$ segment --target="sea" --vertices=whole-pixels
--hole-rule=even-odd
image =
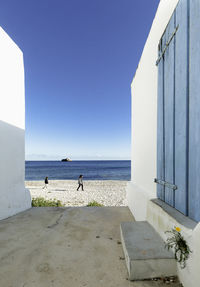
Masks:
[[[85,180],[122,180],[129,181],[131,178],[131,160],[99,160],[97,161],[92,160],[88,161],[72,161],[68,162],[56,161],[25,161],[25,179],[33,181],[42,180],[48,175],[49,180],[77,180],[77,179],[81,173]]]

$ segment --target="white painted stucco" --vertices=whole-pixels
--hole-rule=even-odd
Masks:
[[[25,165],[25,106],[24,83],[24,74],[23,55],[21,51],[0,26],[0,106],[0,219],[6,218],[31,207],[31,200],[29,191],[25,189],[24,183]]]
[[[161,0],[155,17],[147,40],[135,75],[131,86],[132,96],[132,169],[131,173],[132,179],[129,185],[127,194],[130,208],[135,210],[135,218],[143,221],[142,213],[144,217],[145,214],[137,204],[135,200],[135,196],[138,197],[138,193],[142,194],[142,198],[152,198],[156,197],[156,185],[154,182],[154,178],[156,178],[156,168],[157,118],[157,69],[156,62],[158,55],[158,44],[161,37],[179,0]]]
[[[200,258],[200,223],[197,224],[195,228],[190,227],[185,225],[184,222],[180,223],[180,221],[178,221],[172,216],[167,213],[161,208],[152,202],[148,200],[147,206],[147,210],[146,219],[156,230],[161,236],[165,241],[168,235],[164,231],[170,230],[176,226],[181,227],[181,232],[184,238],[192,251],[189,259],[187,262],[185,270],[180,268],[179,264],[177,264],[177,270],[179,278],[182,283],[184,287],[196,287],[200,285],[200,275],[199,271],[200,265],[199,266]]]
[[[140,61],[131,86],[132,94],[132,160],[131,181],[128,185],[127,190],[127,199],[128,205],[136,220],[145,220],[149,221],[163,238],[165,238],[164,231],[168,230],[176,225],[181,226],[183,234],[190,246],[193,252],[187,264],[187,268],[182,270],[177,266],[179,277],[184,287],[195,287],[200,286],[200,275],[199,271],[200,253],[200,224],[197,225],[195,229],[191,229],[182,225],[149,200],[156,197],[156,184],[153,182],[157,172],[156,160],[157,144],[157,84],[158,72],[156,64],[158,47],[159,41],[164,31],[179,0],[161,0],[142,54]]]

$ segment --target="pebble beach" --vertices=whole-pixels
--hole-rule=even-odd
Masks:
[[[30,191],[32,198],[42,197],[46,199],[53,199],[60,200],[64,206],[86,206],[89,202],[96,201],[101,204],[105,206],[127,206],[125,198],[126,194],[126,188],[128,181],[110,180],[98,181],[92,180],[84,181],[84,191],[81,190],[81,187],[78,192],[77,189],[78,185],[76,180],[50,180],[47,189],[43,189],[44,185],[44,181],[26,181],[25,184]]]

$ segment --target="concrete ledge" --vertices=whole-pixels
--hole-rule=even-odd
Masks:
[[[176,269],[176,262],[172,253],[165,248],[164,242],[156,231],[152,227],[149,223],[145,221],[139,222],[123,222],[120,226],[121,238],[126,261],[129,277],[130,280],[139,280],[157,277],[166,276],[173,276],[177,274]]]
[[[155,199],[151,199],[151,202],[157,205],[158,206],[165,212],[170,216],[176,220],[177,222],[185,227],[190,229],[194,229],[197,225],[198,223],[195,221],[186,216],[174,208],[167,204],[163,201],[157,198]]]

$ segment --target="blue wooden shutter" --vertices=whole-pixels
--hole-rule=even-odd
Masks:
[[[174,101],[175,63],[175,39],[173,35],[176,28],[175,25],[175,15],[173,15],[163,35],[159,44],[159,48],[158,81],[158,119],[157,146],[157,178],[160,180],[165,181],[171,184],[174,184],[174,105]],[[159,184],[157,187],[157,194],[159,198],[163,200],[170,205],[174,206],[174,189]]]
[[[159,73],[158,82],[158,98],[157,119],[157,178],[163,180],[164,180],[165,176],[164,175],[164,60],[161,56],[164,47],[163,40],[162,38],[159,45],[159,47],[158,56],[161,57],[158,67],[158,75]],[[157,185],[157,197],[163,200],[165,199],[165,187],[162,185]]]
[[[157,190],[158,197],[196,221],[200,221],[200,0],[180,0],[168,25],[162,37],[159,45],[158,72],[158,132],[157,136],[158,140],[157,153],[157,176],[165,185],[158,185]],[[178,187],[175,191],[165,184],[168,182]]]
[[[175,57],[174,52],[174,41],[175,37],[173,37],[168,46],[164,55],[164,114],[164,143],[165,173],[165,181],[174,184],[174,61]],[[175,16],[173,15],[166,29],[164,37],[165,39],[165,43],[169,41],[172,36],[175,29]],[[167,187],[165,187],[165,202],[174,207],[174,189]]]
[[[178,186],[176,190],[167,186],[158,185],[157,190],[158,197],[177,209],[186,215],[188,211],[187,208],[188,176],[188,78],[188,5],[188,1],[180,1],[172,16],[159,44],[159,58],[162,53],[163,55],[158,64],[158,136],[157,159],[157,177],[165,182]]]
[[[188,169],[188,95],[188,29],[188,1],[183,0],[179,2],[175,12],[176,18],[176,25],[178,28],[175,38],[175,103],[174,107],[175,117],[175,125],[174,123],[175,131],[175,174],[175,184],[179,187],[175,192],[175,208],[177,209],[186,215],[188,215],[187,204],[188,182],[187,184],[188,176],[187,177]]]
[[[200,0],[191,0],[190,3],[190,27],[189,44],[190,48],[189,77],[189,138],[189,189],[188,196],[189,212],[189,216],[197,221],[200,221]]]

